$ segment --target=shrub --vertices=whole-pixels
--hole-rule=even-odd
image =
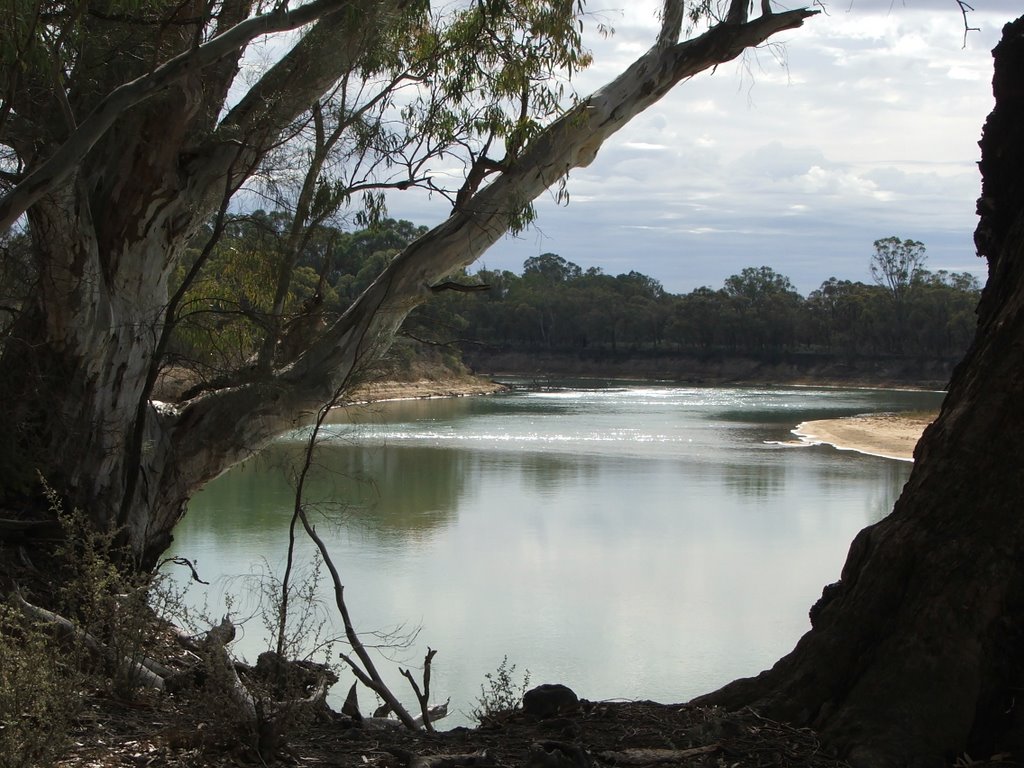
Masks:
[[[73,665],[65,664],[64,659],[48,629],[28,619],[18,608],[0,604],[0,768],[25,768],[51,766],[59,759],[69,743],[69,731],[80,705],[79,691],[81,678]]]
[[[521,707],[523,696],[528,688],[530,677],[529,669],[525,671],[519,684],[515,683],[516,664],[510,664],[506,654],[494,673],[485,673],[485,683],[481,685],[481,695],[472,714],[473,718],[483,725],[506,716],[516,711]]]

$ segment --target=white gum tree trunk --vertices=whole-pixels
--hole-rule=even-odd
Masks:
[[[571,109],[530,142],[509,168],[461,205],[459,210],[400,254],[354,305],[290,364],[246,384],[207,392],[164,410],[148,402],[146,381],[165,320],[168,279],[188,240],[213,212],[225,189],[237,187],[291,121],[318,98],[350,66],[370,33],[401,13],[404,3],[342,3],[342,9],[326,13],[218,124],[213,124],[238,55],[217,57],[212,74],[178,63],[180,77],[167,75],[169,64],[133,81],[134,92],[156,93],[110,123],[109,130],[70,135],[78,150],[65,152],[69,167],[45,163],[25,192],[6,196],[0,213],[10,218],[23,205],[28,211],[44,288],[17,328],[18,344],[9,344],[0,376],[0,394],[19,403],[0,426],[33,432],[22,439],[52,485],[104,526],[120,526],[139,564],[150,567],[169,543],[171,532],[192,493],[283,431],[307,421],[319,406],[352,384],[387,347],[407,314],[430,296],[437,281],[474,261],[505,233],[524,206],[573,169],[590,165],[604,141],[686,78],[730,60],[781,31],[798,27],[816,11],[800,9],[746,20],[746,1],[736,0],[730,19],[689,40],[679,42],[684,3],[668,0],[658,41],[619,77]],[[39,380],[12,380],[12,370],[35,370]],[[133,450],[130,435],[143,436]]]

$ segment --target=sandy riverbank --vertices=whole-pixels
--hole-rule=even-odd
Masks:
[[[793,432],[802,442],[810,444],[827,444],[841,450],[850,450],[866,454],[912,462],[914,449],[924,430],[935,419],[936,413],[913,413],[903,414],[883,413],[860,415],[836,419],[810,421],[799,424]]]
[[[377,402],[390,400],[464,396],[492,394],[508,390],[508,386],[482,377],[472,376],[456,377],[429,378],[410,381],[380,381],[369,383],[358,388],[351,395],[350,402]]]

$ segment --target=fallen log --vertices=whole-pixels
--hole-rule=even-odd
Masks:
[[[409,755],[408,760],[408,768],[463,768],[469,766],[475,766],[490,763],[486,750],[482,750],[473,753],[426,755]]]
[[[676,762],[693,757],[712,753],[720,749],[720,744],[711,744],[703,746],[684,749],[632,748],[619,751],[608,751],[600,753],[599,757],[603,760],[617,765],[636,766],[654,765],[659,763]]]
[[[109,658],[114,656],[113,652],[89,632],[79,627],[65,617],[30,603],[19,592],[15,591],[15,599],[26,613],[40,620],[58,627],[66,633],[82,641],[91,651]],[[166,688],[165,678],[152,670],[149,665],[159,666],[156,662],[147,659],[137,660],[126,657],[117,660],[121,670],[131,679],[137,680],[142,684],[162,691]]]

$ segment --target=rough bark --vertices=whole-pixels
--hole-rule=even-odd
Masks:
[[[980,303],[978,333],[966,358],[956,370],[940,414],[918,445],[914,470],[891,516],[859,533],[852,545],[839,582],[826,588],[811,612],[812,627],[790,654],[756,678],[739,680],[699,700],[733,707],[752,706],[778,718],[814,727],[856,766],[942,765],[965,753],[976,759],[1005,750],[1019,752],[1024,745],[1024,722],[1020,692],[1024,686],[1024,660],[1019,653],[1024,634],[1024,522],[1021,513],[1024,496],[1024,376],[1024,149],[1024,22],[1022,18],[1004,27],[1003,40],[995,50],[994,107],[981,140],[983,184],[976,240],[979,253],[989,260],[989,280]]]

